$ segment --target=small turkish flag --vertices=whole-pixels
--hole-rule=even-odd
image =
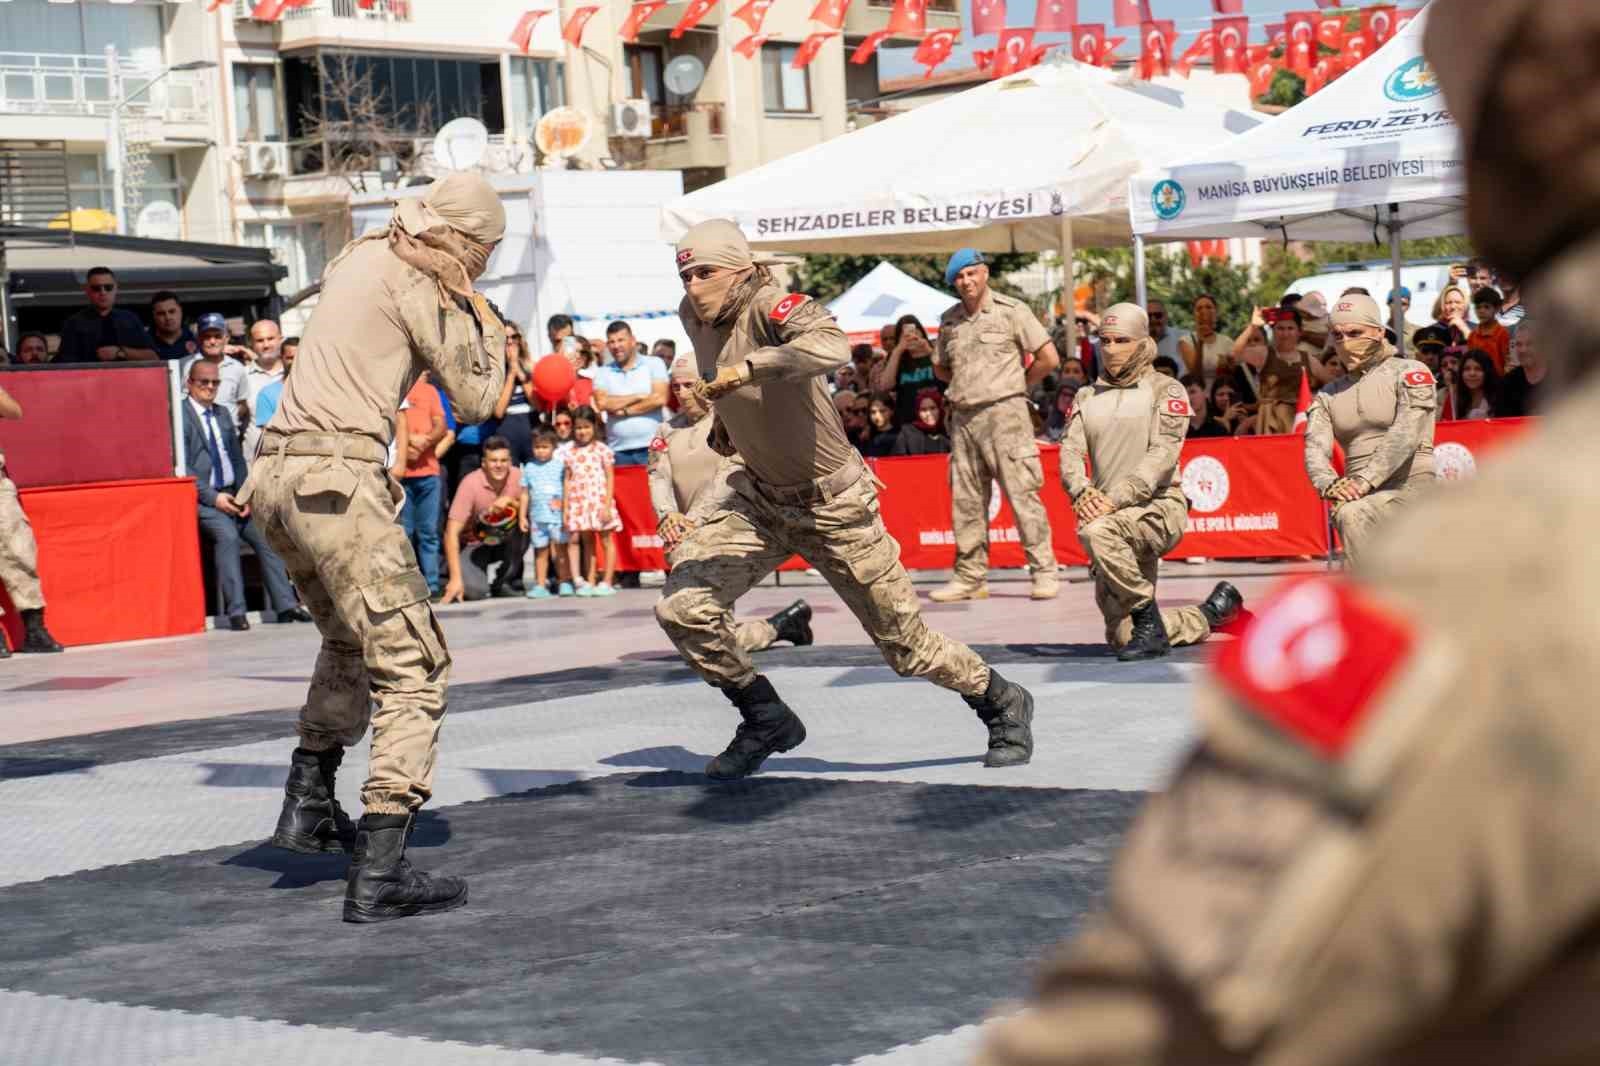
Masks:
[[[269,22],[274,22],[279,20],[285,7],[290,6],[286,0],[259,0],[252,9],[250,16],[253,20]]]
[[[1151,20],[1141,24],[1141,51],[1139,65],[1139,77],[1146,79],[1159,75],[1171,74],[1171,50],[1176,34],[1173,20]]]
[[[974,35],[997,34],[1004,28],[1006,13],[1006,0],[972,0],[972,31]]]
[[[838,35],[838,31],[824,31],[809,35],[800,45],[791,64],[792,69],[802,69],[811,63],[816,57],[827,40]]]
[[[1213,0],[1213,9],[1215,14],[1243,14],[1243,0]]]
[[[1300,388],[1296,406],[1296,412],[1291,430],[1295,434],[1304,435],[1307,428],[1309,410],[1313,402],[1307,374],[1301,374]]]
[[[926,7],[925,0],[895,0],[889,20],[885,28],[893,36],[907,36],[920,38],[926,34]]]
[[[999,78],[1025,69],[1028,55],[1032,47],[1033,29],[1023,29],[1007,28],[1000,34],[996,49],[996,56],[991,73],[992,77]]]
[[[1098,65],[1107,68],[1112,67],[1118,58],[1117,52],[1120,47],[1128,41],[1126,37],[1119,36],[1107,38],[1102,46],[1100,55],[1098,59]]]
[[[1317,19],[1316,28],[1316,36],[1319,43],[1335,50],[1340,48],[1343,41],[1345,20],[1344,16],[1322,16]]]
[[[666,0],[640,0],[631,5],[627,16],[620,28],[618,35],[624,42],[636,42],[641,26],[657,11],[665,5]]]
[[[1118,27],[1127,26],[1136,26],[1153,19],[1148,0],[1113,0],[1113,25]]]
[[[1199,33],[1191,44],[1177,59],[1174,65],[1174,72],[1185,79],[1189,77],[1194,63],[1204,56],[1214,54],[1214,30],[1204,30]]]
[[[857,65],[863,65],[868,61],[884,39],[888,36],[888,31],[875,31],[864,39],[855,49],[850,57],[850,63]]]
[[[819,0],[809,17],[813,21],[834,29],[842,29],[845,13],[851,0]]]
[[[1364,59],[1374,51],[1374,45],[1371,35],[1365,31],[1356,31],[1346,35],[1341,48],[1341,57],[1347,70],[1351,68]]]
[[[670,33],[672,39],[679,39],[689,30],[695,27],[711,10],[718,0],[691,0],[683,14]]]
[[[973,57],[976,68],[981,71],[988,70],[994,62],[996,52],[992,49],[987,50],[974,50]]]
[[[753,34],[760,33],[764,20],[773,0],[748,0],[745,4],[732,13],[732,17],[744,21]]]
[[[913,57],[914,61],[928,68],[925,77],[931,77],[934,70],[950,57],[953,47],[959,35],[959,29],[940,29],[931,32],[918,46]]]
[[[1077,22],[1078,10],[1077,0],[1038,0],[1036,8],[1036,19],[1034,27],[1035,33],[1070,33]],[[974,0],[980,4],[983,0]]]
[[[1280,67],[1276,60],[1268,58],[1252,64],[1249,71],[1251,98],[1263,96],[1270,88],[1273,80]]]
[[[519,19],[510,37],[511,41],[521,53],[527,54],[530,46],[532,33],[539,19],[545,15],[553,13],[548,9],[526,11]]]
[[[1315,12],[1287,12],[1286,29],[1288,40],[1285,58],[1289,69],[1303,75],[1309,74],[1315,62],[1317,42],[1317,17]]]
[[[1264,27],[1268,42],[1268,50],[1287,49],[1288,38],[1285,23],[1278,24],[1268,24]]]
[[[1247,42],[1249,28],[1248,17],[1213,19],[1213,73],[1243,73],[1248,67]]]
[[[748,59],[753,58],[758,49],[770,38],[766,34],[752,34],[742,39],[733,46],[735,52]]]
[[[1395,8],[1391,5],[1379,5],[1361,10],[1362,29],[1369,33],[1377,45],[1385,44],[1392,36],[1396,27],[1396,19]]]
[[[1421,8],[1398,10],[1395,15],[1395,20],[1393,34],[1398,35],[1411,22],[1423,13]]]
[[[596,5],[576,7],[562,29],[562,38],[574,47],[581,46],[582,34],[587,23],[600,8]]]
[[[1306,95],[1312,95],[1324,88],[1342,72],[1338,64],[1338,57],[1324,56],[1319,58],[1306,78]]]
[[[1081,63],[1089,65],[1097,65],[1105,42],[1105,28],[1103,24],[1080,24],[1072,27],[1072,54],[1074,59]]]

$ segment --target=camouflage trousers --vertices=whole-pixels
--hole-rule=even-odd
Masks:
[[[951,410],[950,425],[952,448],[949,467],[952,502],[952,525],[956,543],[955,579],[968,585],[983,583],[987,575],[989,511],[993,482],[997,480],[1012,508],[1030,572],[1056,571],[1048,517],[1040,497],[1044,474],[1025,398],[1017,397],[972,410]]]
[[[406,813],[429,799],[451,660],[429,604],[429,592],[403,528],[396,522],[403,494],[381,463],[319,456],[273,453],[268,443],[253,468],[244,492],[269,543],[281,557],[323,639],[298,727],[303,747],[313,751],[356,744],[372,724],[370,769],[361,794],[366,812]]]
[[[1122,508],[1078,528],[1080,540],[1091,561],[1096,603],[1105,621],[1107,643],[1114,649],[1124,646],[1132,634],[1131,612],[1154,600],[1160,557],[1178,545],[1186,528],[1187,506],[1183,500],[1164,496],[1145,506]],[[1212,633],[1208,622],[1197,606],[1162,609],[1161,616],[1171,644],[1180,646],[1202,642]]]
[[[655,616],[686,661],[709,683],[724,688],[744,688],[758,675],[733,623],[731,609],[736,600],[793,554],[799,554],[820,572],[860,622],[889,665],[901,676],[920,676],[965,695],[981,695],[988,686],[989,669],[975,651],[926,627],[909,575],[899,561],[899,547],[882,524],[876,492],[866,472],[835,494],[804,502],[777,498],[740,470],[729,478],[734,492],[726,506],[695,527],[673,553],[673,565]]]
[[[772,624],[764,619],[752,619],[745,621],[732,623],[733,638],[740,650],[748,654],[763,651],[771,647],[777,641],[777,630]],[[669,570],[676,565],[677,554],[675,550],[666,554]]]
[[[21,508],[17,488],[0,467],[0,586],[4,587],[14,606],[21,612],[45,607],[37,571],[37,547],[30,523]]]
[[[1357,500],[1335,504],[1332,510],[1332,521],[1339,535],[1347,566],[1358,565],[1362,553],[1385,523],[1393,519],[1411,500],[1412,493],[1405,489],[1375,491]]]

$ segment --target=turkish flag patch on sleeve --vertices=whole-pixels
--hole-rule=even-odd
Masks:
[[[660,436],[655,436],[651,441],[649,446],[651,450],[658,451],[664,451],[668,448],[668,444],[665,438]]]
[[[810,300],[808,295],[801,293],[790,293],[777,302],[769,313],[770,320],[779,324],[784,324],[794,311]]]
[[[1192,413],[1186,400],[1185,399],[1173,397],[1166,400],[1165,409],[1168,414],[1189,417]]]
[[[1348,582],[1313,577],[1294,580],[1272,594],[1237,640],[1222,647],[1213,667],[1222,685],[1259,717],[1326,759],[1339,760],[1357,737],[1367,716],[1379,702],[1383,691],[1413,654],[1417,636],[1404,622]]]
[[[1435,384],[1435,380],[1432,374],[1425,368],[1418,368],[1408,371],[1403,377],[1404,383],[1409,386],[1430,386]]]

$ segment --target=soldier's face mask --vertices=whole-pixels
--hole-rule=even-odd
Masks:
[[[714,268],[710,271],[702,269],[687,273],[683,280],[687,295],[700,321],[707,324],[716,323],[726,307],[731,292],[752,272],[753,268],[738,270]]]
[[[1109,375],[1114,377],[1120,375],[1128,366],[1137,351],[1137,341],[1127,337],[1102,336],[1102,360]]]
[[[1367,327],[1335,327],[1331,334],[1340,363],[1347,372],[1356,372],[1370,363],[1383,351],[1384,343],[1381,332]]]

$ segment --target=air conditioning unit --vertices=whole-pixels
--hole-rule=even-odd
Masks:
[[[289,171],[288,145],[270,142],[246,142],[241,145],[241,170],[245,177],[259,179],[286,178]]]
[[[652,110],[650,101],[644,98],[624,100],[613,105],[612,116],[612,124],[614,135],[622,137],[648,138],[652,131]]]

